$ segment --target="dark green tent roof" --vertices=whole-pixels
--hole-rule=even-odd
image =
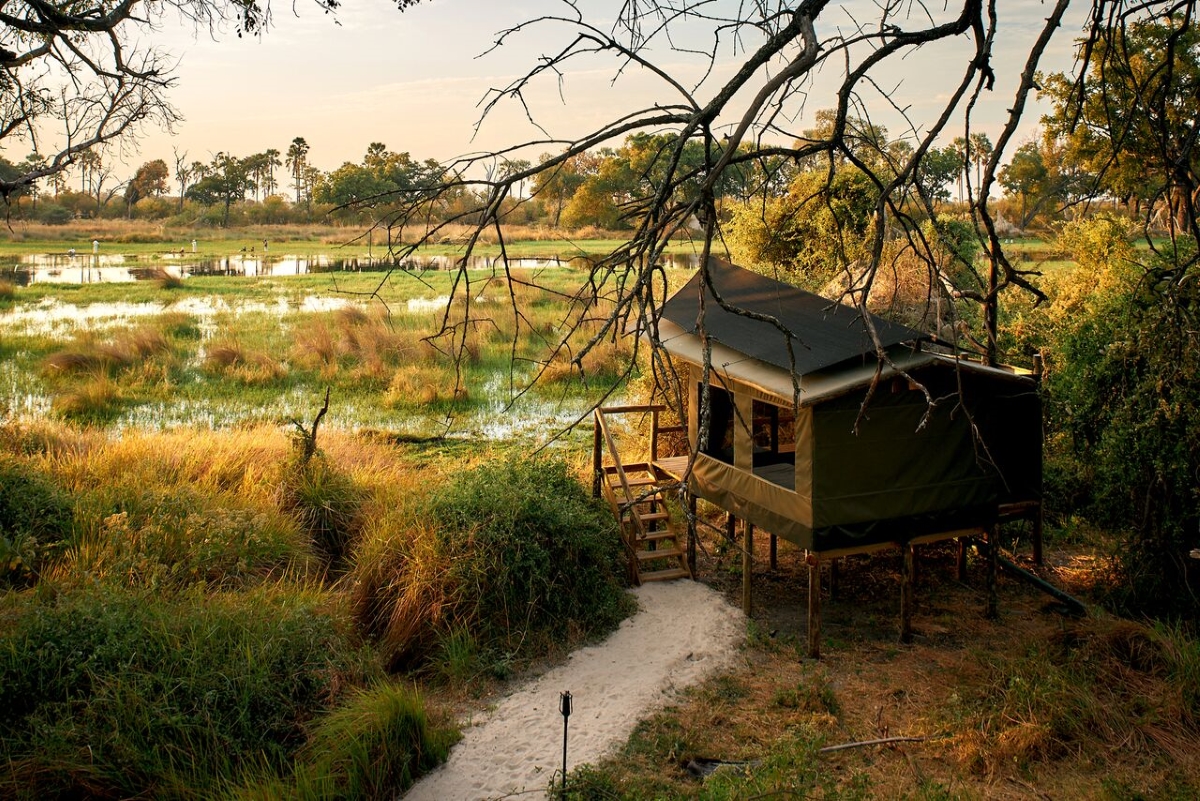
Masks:
[[[795,373],[803,375],[874,354],[875,348],[862,315],[855,309],[717,259],[710,259],[708,270],[718,294],[730,307],[773,317],[791,333]],[[724,309],[717,302],[708,286],[704,285],[705,314],[704,327],[708,336],[743,354],[788,371],[793,370],[784,333],[775,325]],[[703,272],[699,269],[694,277],[664,304],[661,315],[690,333],[697,333]],[[913,343],[929,338],[916,330],[870,315],[871,322],[884,348],[909,341]]]

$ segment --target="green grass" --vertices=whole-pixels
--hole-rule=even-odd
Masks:
[[[372,670],[326,610],[323,595],[297,587],[242,595],[190,596],[171,601],[154,594],[88,590],[7,597],[0,608],[0,720],[0,794],[7,798],[120,797],[206,798],[249,767],[265,765],[283,773],[305,741],[305,726],[333,706],[339,686],[364,682]]]

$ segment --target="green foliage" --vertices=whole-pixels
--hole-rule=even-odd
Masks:
[[[72,531],[73,513],[70,499],[52,481],[30,466],[15,458],[0,454],[0,563],[0,584],[19,585],[32,583],[48,560],[60,551]]]
[[[746,265],[781,270],[808,287],[815,288],[865,255],[868,243],[866,236],[878,192],[865,173],[851,166],[841,166],[830,181],[827,168],[811,169],[798,175],[793,181],[786,197],[735,205],[726,228],[728,240],[735,260]]]
[[[574,635],[590,636],[610,629],[629,613],[631,603],[618,578],[624,575],[623,553],[613,517],[589,497],[563,461],[542,458],[481,466],[464,473],[430,500],[426,515],[437,530],[441,546],[451,556],[448,579],[457,600],[453,623],[470,629],[483,647],[514,653],[543,647],[546,640],[560,641]]]
[[[205,798],[251,763],[283,770],[304,740],[304,727],[313,715],[328,707],[339,685],[366,679],[366,661],[346,640],[336,620],[323,610],[322,599],[296,592],[239,596],[192,596],[175,600],[108,590],[7,597],[0,612],[0,795],[7,798],[120,797]]]
[[[1196,615],[1200,576],[1188,572],[1188,551],[1196,546],[1195,533],[1200,527],[1200,502],[1195,478],[1200,472],[1200,421],[1194,411],[1200,407],[1200,332],[1195,322],[1200,310],[1200,290],[1195,279],[1194,243],[1182,243],[1177,250],[1160,252],[1147,264],[1138,268],[1103,247],[1114,237],[1100,235],[1081,249],[1094,255],[1081,261],[1080,273],[1050,311],[1059,315],[1050,344],[1051,370],[1047,384],[1054,460],[1072,467],[1063,477],[1085,503],[1084,511],[1100,524],[1125,533],[1117,555],[1122,580],[1111,597],[1118,609],[1168,615]]]

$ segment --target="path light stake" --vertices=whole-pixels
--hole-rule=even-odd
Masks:
[[[565,795],[567,779],[567,749],[568,719],[572,711],[572,696],[569,691],[565,691],[560,694],[560,711],[563,716],[564,723],[563,748],[562,790]]]

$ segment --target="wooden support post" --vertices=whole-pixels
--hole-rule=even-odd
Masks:
[[[830,573],[829,592],[831,601],[835,600],[838,596],[839,574],[839,564],[841,560],[837,558],[830,559]]]
[[[821,597],[820,559],[810,552],[806,557],[809,575],[807,622],[808,656],[813,659],[820,659],[821,618]]]
[[[687,561],[694,580],[697,575],[696,569],[697,551],[697,501],[696,496],[688,492],[687,496],[688,518],[687,541]]]
[[[914,570],[915,558],[914,547],[910,542],[902,544],[902,564],[900,592],[901,596],[900,613],[900,642],[905,643],[910,643],[912,639],[912,620],[914,609]]]
[[[997,583],[998,551],[995,525],[987,529],[987,538],[986,555],[987,559],[986,574],[987,601],[986,608],[986,618],[991,619],[998,619],[998,590]]]
[[[776,570],[778,566],[777,555],[777,536],[772,533],[769,538],[769,566],[772,571]]]
[[[1042,505],[1039,503],[1032,517],[1032,534],[1033,560],[1036,565],[1043,565],[1043,512]]]
[[[956,576],[959,581],[965,581],[967,577],[967,539],[959,536],[956,540]]]
[[[742,581],[742,603],[744,614],[749,618],[752,613],[752,574],[753,552],[753,541],[754,525],[748,521],[743,521],[744,535],[744,546],[742,552],[742,568],[743,572]]]
[[[593,447],[593,498],[600,498],[603,478],[602,459],[602,434],[599,416],[601,413],[598,409],[594,414]]]
[[[736,542],[736,531],[737,519],[732,512],[727,512],[726,523],[726,535],[730,542]]]

